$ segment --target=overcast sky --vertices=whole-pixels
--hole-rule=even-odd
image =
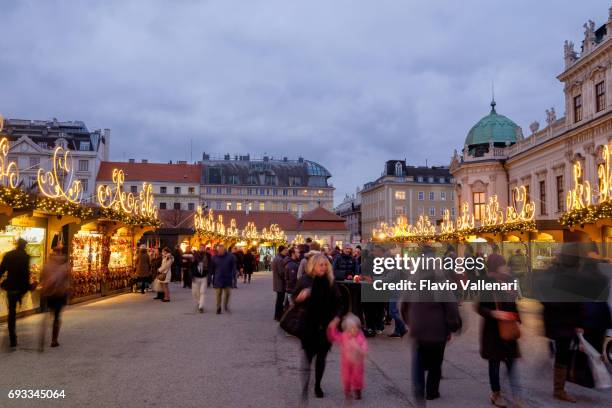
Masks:
[[[256,0],[182,1],[40,1],[1,2],[2,32],[0,39],[0,112],[8,118],[82,120],[91,128],[111,128],[111,159],[198,160],[204,150],[218,156],[223,153],[302,157],[321,163],[331,171],[337,202],[347,193],[380,175],[385,160],[406,158],[411,165],[448,164],[454,148],[461,148],[469,128],[489,111],[492,80],[495,84],[497,110],[522,126],[526,135],[533,119],[545,124],[545,109],[552,106],[563,116],[562,86],[555,78],[563,68],[563,40],[571,39],[579,46],[583,37],[582,23],[592,18],[598,26],[606,21],[610,4],[605,1],[465,1],[357,0],[261,1]]]

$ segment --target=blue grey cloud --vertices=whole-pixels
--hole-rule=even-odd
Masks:
[[[338,200],[357,186],[378,176],[386,159],[405,158],[412,164],[447,164],[454,148],[461,147],[468,129],[488,112],[491,84],[494,80],[499,111],[526,129],[532,120],[543,122],[544,110],[552,105],[562,114],[562,87],[555,78],[562,69],[562,43],[567,38],[579,43],[582,38],[582,23],[593,18],[599,25],[607,16],[608,2],[591,0],[578,6],[572,1],[545,2],[519,1],[351,1],[347,0],[298,2],[276,1],[43,1],[3,2],[3,34],[0,39],[0,110],[6,117],[80,119],[93,128],[112,128],[112,159],[143,158],[160,161],[189,159],[192,140],[194,161],[204,151],[221,154],[250,152],[255,155],[302,156],[321,162],[332,172]]]

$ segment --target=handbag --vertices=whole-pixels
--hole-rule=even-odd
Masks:
[[[306,327],[304,319],[304,315],[305,313],[304,308],[297,304],[289,307],[285,312],[279,322],[279,326],[287,333],[298,338],[302,339],[306,332]]]
[[[595,388],[595,383],[589,363],[589,358],[587,354],[580,350],[580,340],[577,336],[572,342],[570,349],[570,357],[567,375],[567,381],[588,388]]]
[[[498,328],[499,334],[501,339],[505,341],[515,341],[519,339],[521,335],[519,326],[518,321],[498,320]],[[496,302],[496,309],[500,311],[498,302]]]

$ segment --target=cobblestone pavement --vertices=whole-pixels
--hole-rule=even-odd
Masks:
[[[231,314],[215,315],[213,308],[213,290],[207,292],[207,309],[205,314],[197,314],[189,291],[173,284],[171,303],[150,300],[153,295],[127,294],[92,303],[69,307],[65,313],[59,348],[36,352],[36,341],[41,315],[31,316],[18,321],[20,347],[14,352],[6,351],[6,324],[0,326],[4,347],[0,354],[0,407],[290,407],[298,405],[300,348],[296,339],[285,336],[272,319],[274,296],[269,273],[257,273],[251,285],[241,285],[232,293]],[[430,407],[489,407],[487,365],[478,355],[478,317],[469,303],[461,306],[466,329],[447,346],[440,399],[429,403]],[[522,357],[518,365],[525,398],[525,406],[536,407],[612,407],[612,392],[591,390],[569,385],[567,389],[579,398],[580,404],[557,403],[551,397],[551,367],[546,340],[539,335],[536,305],[525,304],[524,334],[521,340]],[[366,387],[363,401],[352,401],[351,406],[374,407],[414,406],[410,393],[410,345],[408,339],[396,340],[380,336],[370,340],[370,353],[366,366]],[[340,383],[338,350],[334,349],[330,354],[323,384],[325,399],[311,399],[310,407],[345,407]],[[65,398],[57,400],[8,400],[9,389],[42,389],[65,390]]]

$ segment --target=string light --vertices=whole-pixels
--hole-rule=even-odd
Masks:
[[[61,198],[69,202],[76,203],[80,203],[82,197],[83,189],[80,180],[73,180],[74,174],[74,170],[71,164],[70,151],[65,149],[61,146],[57,146],[54,151],[52,162],[52,170],[49,171],[39,168],[37,175],[38,186],[41,193],[47,197],[52,198]],[[69,187],[66,189],[66,185]]]
[[[7,158],[9,149],[9,143],[7,138],[2,138],[0,141],[0,181],[2,185],[13,188],[17,187],[19,177],[17,164],[14,161],[8,162]],[[2,130],[3,125],[4,124],[0,123],[0,131]],[[1,115],[0,117],[0,122],[2,121]]]

